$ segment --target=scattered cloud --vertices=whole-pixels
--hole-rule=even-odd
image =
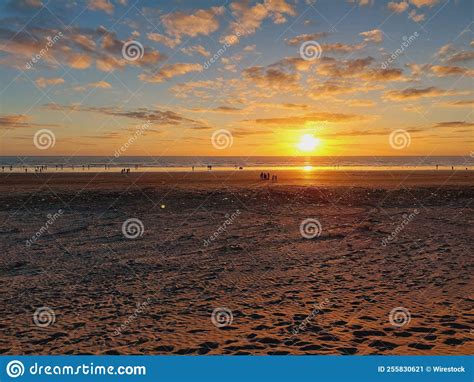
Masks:
[[[208,35],[216,31],[219,27],[218,17],[224,13],[225,8],[221,6],[222,7],[214,7],[207,9],[202,9],[192,12],[186,12],[180,11],[171,13],[163,16],[161,19],[165,29],[169,35],[179,38],[186,36],[195,37],[199,35]]]
[[[186,48],[181,48],[181,51],[185,54],[191,56],[195,53],[197,53],[205,57],[210,57],[211,55],[211,53],[205,49],[202,45],[193,45],[195,46],[184,47]]]
[[[411,4],[412,4],[418,8],[425,7],[432,7],[438,4],[439,0],[409,0]]]
[[[398,3],[396,2],[390,1],[387,6],[389,10],[395,13],[402,13],[408,9],[409,5],[406,1],[402,1]]]
[[[292,46],[298,46],[307,41],[319,40],[328,36],[329,34],[326,32],[316,32],[318,33],[306,34],[301,34],[291,38],[288,38],[284,40],[287,45]]]
[[[470,122],[462,121],[449,121],[445,122],[441,122],[437,123],[432,127],[438,128],[442,128],[453,127],[457,128],[458,127],[473,127],[474,125],[474,123]]]
[[[92,10],[98,10],[103,11],[111,15],[114,11],[114,5],[108,0],[89,0],[88,3],[88,8]]]
[[[385,93],[385,98],[389,100],[394,100],[396,101],[417,99],[425,97],[436,97],[449,95],[453,95],[453,93],[448,91],[443,90],[432,86],[433,87],[419,88],[415,88],[413,87],[402,90],[395,90],[389,91]]]
[[[364,37],[364,41],[368,43],[370,42],[377,43],[382,43],[383,41],[383,32],[379,29],[375,29],[368,31],[359,33],[360,36]]]
[[[54,85],[62,84],[65,82],[63,78],[51,78],[39,77],[39,78],[35,80],[36,85],[41,88],[45,88],[49,86]]]
[[[153,73],[143,73],[139,75],[139,79],[151,83],[157,83],[165,81],[170,79],[174,77],[184,75],[191,72],[201,72],[203,69],[203,65],[196,63],[175,63],[173,64],[166,64],[161,67],[157,72]]]

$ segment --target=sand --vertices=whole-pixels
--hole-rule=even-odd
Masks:
[[[474,171],[366,172],[327,171],[323,172],[278,171],[279,182],[260,181],[256,172],[172,173],[78,174],[0,174],[0,354],[411,354],[472,354],[474,334],[473,256],[474,240]],[[124,236],[121,225],[132,217],[143,223],[143,234],[132,240]],[[317,219],[322,229],[313,239],[302,237],[299,225],[306,219]],[[36,232],[40,233],[31,245],[25,244]],[[34,313],[43,307],[43,316]],[[213,311],[224,313],[213,317]]]

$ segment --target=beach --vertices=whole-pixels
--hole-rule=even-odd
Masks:
[[[272,171],[279,182],[261,180],[258,171],[165,172],[132,174],[81,172],[71,173],[46,172],[39,174],[0,173],[0,229],[2,260],[0,264],[0,354],[342,354],[447,355],[472,353],[474,334],[473,254],[474,242],[474,171]]]

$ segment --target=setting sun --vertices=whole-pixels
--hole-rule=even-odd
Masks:
[[[312,151],[319,146],[321,142],[319,138],[315,138],[312,134],[305,134],[301,137],[300,141],[297,146],[301,151],[308,152]]]

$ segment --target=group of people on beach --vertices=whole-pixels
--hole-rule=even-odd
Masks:
[[[270,180],[270,173],[267,173],[261,172],[260,177],[261,180]],[[277,175],[272,175],[271,177],[271,181],[273,182],[277,182],[278,178],[277,179]]]
[[[129,174],[130,172],[130,168],[125,168],[121,169],[121,174]]]

